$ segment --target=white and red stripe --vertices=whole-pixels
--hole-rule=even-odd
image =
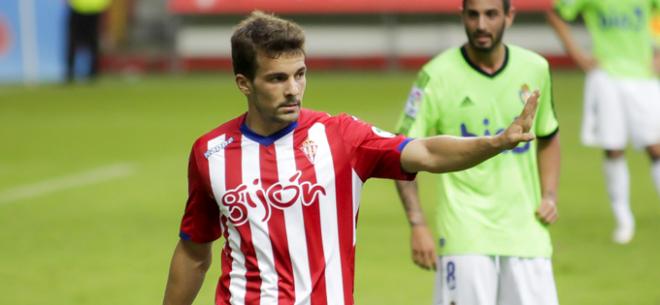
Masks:
[[[355,239],[360,190],[364,180],[372,176],[408,179],[414,177],[403,172],[398,161],[400,145],[405,139],[401,137],[388,138],[375,135],[370,126],[346,116],[330,117],[324,114],[304,110],[298,123],[275,137],[261,137],[241,128],[242,117],[228,122],[199,139],[193,149],[191,171],[200,171],[190,173],[191,193],[181,226],[182,237],[201,242],[217,239],[219,230],[226,241],[222,254],[222,274],[218,283],[216,303],[224,305],[353,305]]]

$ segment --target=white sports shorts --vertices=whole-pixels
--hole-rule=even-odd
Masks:
[[[525,258],[502,256],[464,255],[456,256],[441,256],[437,261],[437,267],[434,296],[434,305],[558,305],[558,301],[551,263],[549,258]]]
[[[614,79],[602,70],[594,70],[587,74],[584,91],[584,107],[581,138],[584,145],[598,147],[609,150],[622,150],[627,146],[629,136],[634,147],[640,149],[655,144],[660,144],[660,83],[654,79],[644,80]]]

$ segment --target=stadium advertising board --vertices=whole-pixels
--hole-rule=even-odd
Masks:
[[[20,43],[18,12],[18,1],[0,1],[0,83],[22,78],[23,72],[22,61],[23,63],[22,53],[20,47]]]
[[[64,68],[64,46],[65,30],[66,0],[1,0],[0,5],[0,83],[55,81],[62,80]]]

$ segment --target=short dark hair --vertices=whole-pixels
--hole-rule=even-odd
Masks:
[[[511,0],[502,0],[502,2],[504,13],[508,14],[510,10],[511,4]],[[463,0],[463,4],[462,8],[465,9],[466,4],[467,0]]]
[[[305,37],[302,28],[296,23],[259,11],[254,11],[248,17],[241,21],[235,29],[231,39],[232,62],[234,74],[243,74],[252,81],[256,73],[257,65],[257,53],[262,52],[269,57],[276,58],[285,53],[300,53],[304,54],[304,49]]]

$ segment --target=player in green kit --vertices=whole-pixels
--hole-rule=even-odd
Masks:
[[[605,151],[604,169],[606,184],[617,225],[612,236],[614,242],[624,244],[630,242],[635,233],[635,223],[629,202],[629,175],[624,153],[629,137],[634,146],[639,149],[644,148],[652,160],[651,171],[656,188],[660,193],[660,116],[660,87],[654,75],[653,66],[653,44],[649,26],[653,7],[660,7],[660,0],[558,0],[555,4],[555,11],[548,11],[547,19],[557,33],[568,53],[581,68],[587,73],[584,92],[584,108],[581,137],[584,144],[601,148]],[[573,20],[581,15],[593,41],[593,56],[588,54],[577,45],[567,24],[562,19]]]
[[[411,242],[414,262],[424,269],[437,269],[434,305],[551,305],[558,304],[551,262],[552,246],[547,226],[557,219],[556,198],[560,159],[558,124],[553,108],[550,72],[547,61],[537,54],[516,46],[502,44],[504,30],[511,25],[514,15],[509,0],[463,0],[462,18],[468,40],[463,46],[447,50],[433,59],[422,68],[408,98],[397,128],[399,132],[411,137],[422,137],[439,134],[468,137],[499,134],[517,115],[523,107],[525,98],[534,90],[540,90],[539,106],[533,128],[539,140],[519,146],[469,170],[438,175],[438,194],[437,223],[440,257],[436,256],[435,240],[425,224],[415,182],[397,181],[397,189],[406,209],[411,228]]]
[[[660,74],[660,9],[655,11],[651,21],[651,30],[654,41],[655,50],[654,59],[654,67],[657,74]]]

